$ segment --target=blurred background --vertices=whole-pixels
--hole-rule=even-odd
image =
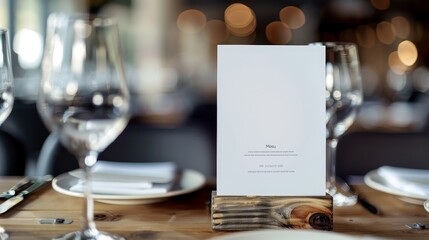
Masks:
[[[34,103],[37,96],[47,17],[52,12],[87,12],[117,17],[120,24],[123,55],[127,70],[127,77],[132,96],[133,116],[131,123],[142,128],[129,128],[123,133],[132,132],[134,136],[113,144],[102,157],[115,159],[121,155],[116,153],[124,149],[129,141],[134,141],[137,148],[142,147],[141,153],[152,152],[150,156],[142,157],[149,161],[175,158],[188,152],[185,147],[196,143],[181,144],[188,137],[189,129],[198,129],[198,144],[207,140],[207,150],[192,158],[183,156],[189,167],[194,166],[210,176],[215,176],[216,106],[216,49],[218,44],[306,44],[317,41],[342,41],[355,42],[358,46],[360,58],[364,92],[364,101],[354,125],[340,141],[338,148],[338,169],[340,175],[360,175],[371,169],[385,164],[410,167],[429,168],[429,133],[427,129],[429,102],[429,2],[413,0],[267,0],[261,1],[161,0],[0,0],[0,26],[10,30],[15,81],[15,105],[11,116],[1,127],[4,138],[3,160],[0,175],[13,175],[32,174],[41,169],[39,156],[46,144],[45,140],[49,134],[39,119]],[[157,149],[151,141],[161,135],[163,148]],[[202,160],[204,154],[210,155],[206,160]],[[12,150],[18,143],[19,149]],[[185,153],[178,152],[180,147]]]

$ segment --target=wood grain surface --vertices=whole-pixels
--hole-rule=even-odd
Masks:
[[[129,239],[209,239],[213,237],[231,234],[231,232],[214,231],[211,227],[210,202],[211,193],[215,188],[214,184],[208,183],[204,188],[196,192],[172,198],[163,202],[154,204],[129,206],[125,205],[113,205],[96,202],[95,207],[97,227],[101,230],[117,233]],[[398,200],[395,196],[376,191],[365,186],[358,185],[354,188],[364,197],[381,209],[381,215],[373,215],[359,205],[348,207],[334,207],[334,222],[333,231],[343,233],[360,236],[369,235],[394,239],[429,239],[429,229],[417,230],[407,228],[406,224],[418,222],[429,226],[429,215],[422,206],[408,203]],[[80,228],[83,202],[81,198],[67,196],[54,191],[50,185],[32,194],[17,206],[0,216],[0,226],[4,227],[12,239],[50,239],[63,233],[76,230]],[[20,179],[16,177],[0,177],[0,191],[4,191]],[[39,224],[40,219],[54,219],[63,218],[73,220],[73,224]]]

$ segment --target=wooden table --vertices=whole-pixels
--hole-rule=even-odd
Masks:
[[[164,202],[147,205],[111,205],[97,202],[94,207],[98,217],[97,225],[99,229],[119,234],[129,239],[206,239],[227,234],[231,232],[213,232],[211,228],[209,201],[213,184],[207,184],[204,188],[196,192],[170,199]],[[405,226],[406,224],[418,222],[429,226],[429,213],[425,212],[422,206],[406,203],[391,195],[376,191],[362,185],[355,187],[363,196],[380,208],[382,215],[373,215],[359,205],[348,207],[334,208],[334,231],[355,235],[370,235],[395,239],[429,239],[429,229],[421,230],[410,229]],[[6,229],[12,239],[49,239],[63,233],[79,229],[81,222],[82,199],[64,195],[56,192],[49,185],[34,193],[17,206],[0,216],[0,225]],[[74,220],[72,224],[39,224],[40,219],[50,219],[53,218],[62,218]],[[15,177],[0,177],[0,191],[6,190],[19,179]]]

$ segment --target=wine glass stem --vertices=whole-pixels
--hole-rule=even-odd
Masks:
[[[85,175],[84,188],[84,195],[85,199],[84,208],[84,216],[83,223],[81,231],[82,237],[90,239],[98,234],[94,220],[94,203],[92,195],[92,167],[95,163],[97,159],[98,154],[94,152],[90,152],[90,153],[83,157],[80,162],[83,167]]]
[[[331,139],[327,139],[327,187],[327,191],[332,197],[336,192],[336,152],[338,140],[337,138],[333,138]]]

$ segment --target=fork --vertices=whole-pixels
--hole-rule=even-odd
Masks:
[[[0,193],[0,198],[8,199],[15,195],[16,193],[33,183],[33,179],[26,177],[25,178],[21,180],[13,186],[8,190],[2,193]]]

